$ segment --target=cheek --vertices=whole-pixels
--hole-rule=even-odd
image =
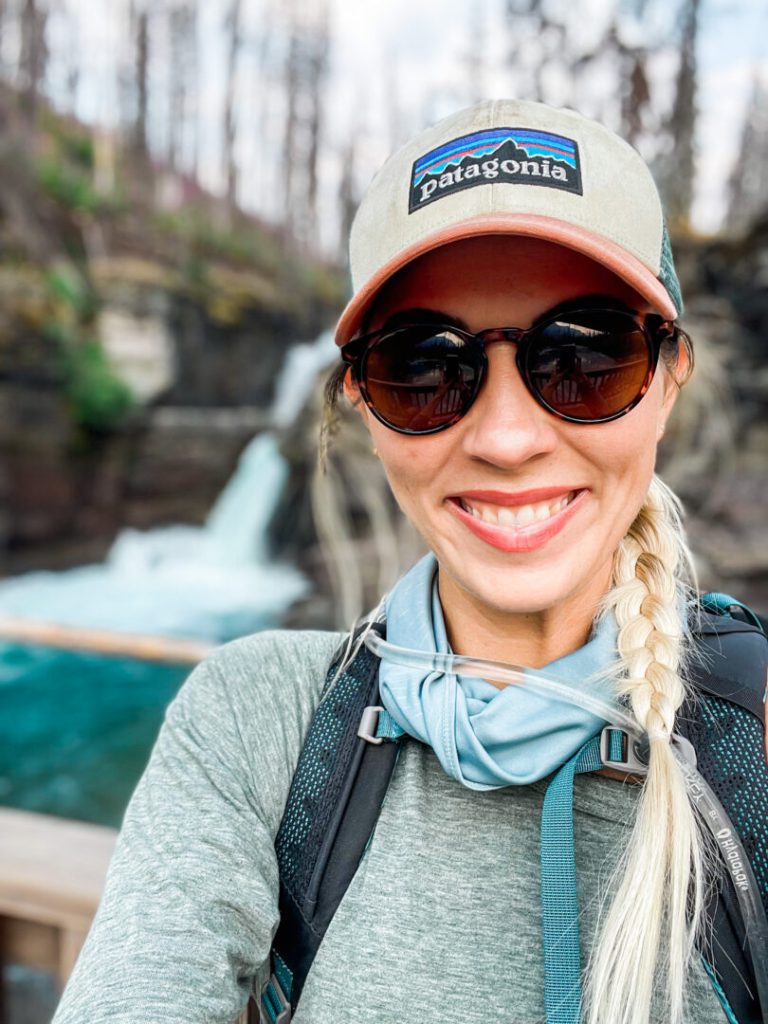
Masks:
[[[373,442],[395,497],[402,510],[411,518],[413,510],[427,502],[431,486],[439,474],[446,460],[450,458],[453,447],[446,435],[412,438],[392,431],[375,421],[368,425]]]
[[[606,489],[604,496],[617,511],[617,515],[629,525],[640,508],[650,484],[656,460],[660,406],[660,393],[652,388],[637,407],[625,416],[611,423],[595,427],[589,442],[591,458]]]

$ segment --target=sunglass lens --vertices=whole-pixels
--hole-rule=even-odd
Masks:
[[[645,334],[632,315],[610,310],[587,310],[545,324],[528,352],[527,371],[531,385],[543,402],[557,414],[573,420],[587,422],[612,418],[631,408],[647,390],[652,375],[651,354]]]
[[[417,434],[438,431],[454,423],[464,415],[477,393],[481,371],[482,351],[479,345],[474,345],[458,334],[444,328],[410,326],[385,335],[368,350],[364,364],[363,374],[369,404],[382,421],[400,431]]]

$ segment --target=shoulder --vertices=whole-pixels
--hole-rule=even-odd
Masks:
[[[290,780],[321,694],[328,670],[344,636],[334,632],[286,631],[261,632],[236,640],[216,649],[195,668],[168,709],[163,734],[172,733],[187,747],[193,746],[204,755],[226,763],[228,768],[258,781],[277,773]]]
[[[193,671],[183,686],[173,705],[193,705],[201,711],[209,705],[220,713],[224,707],[230,707],[245,719],[256,719],[277,713],[312,712],[317,704],[330,664],[344,636],[334,632],[274,630],[251,635],[228,643],[212,651]]]
[[[250,692],[268,690],[278,687],[282,692],[296,690],[296,695],[317,688],[321,689],[333,656],[345,635],[341,633],[318,631],[271,630],[254,634],[235,640],[215,649],[200,665],[196,671],[223,680],[231,690]]]

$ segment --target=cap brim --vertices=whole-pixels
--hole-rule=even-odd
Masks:
[[[608,239],[568,222],[547,216],[530,214],[495,214],[477,215],[426,236],[400,252],[383,266],[360,287],[344,309],[336,327],[336,343],[341,346],[351,339],[358,330],[364,312],[378,291],[399,269],[423,254],[448,243],[473,236],[495,234],[506,234],[540,238],[564,246],[589,257],[609,269],[646,299],[661,315],[670,320],[677,318],[677,310],[665,287],[647,266],[625,249]]]

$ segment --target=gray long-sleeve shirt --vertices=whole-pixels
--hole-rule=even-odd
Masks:
[[[298,757],[339,636],[331,633],[269,632],[227,644],[196,668],[170,707],[151,760],[128,808],[97,917],[53,1022],[56,1024],[228,1024],[238,1016],[253,982],[265,980],[271,939],[278,925],[278,875],[274,843]],[[349,1024],[366,1020],[380,1024],[533,1024],[544,1020],[543,965],[539,903],[539,824],[546,782],[486,792],[468,790],[445,775],[431,748],[406,737],[373,839],[319,949],[294,1019],[297,1024]],[[575,781],[574,818],[583,957],[591,947],[599,902],[615,858],[625,845],[637,788],[590,774]],[[722,1024],[726,1017],[698,960],[690,978],[688,1020],[697,1024]],[[655,1024],[665,1021],[658,1000],[651,1017]]]

